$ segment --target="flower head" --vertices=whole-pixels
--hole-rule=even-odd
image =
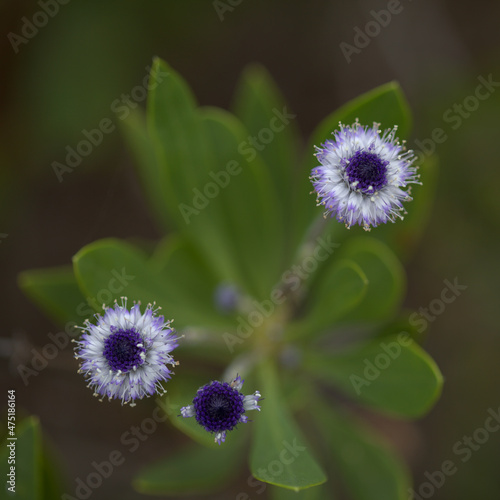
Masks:
[[[238,308],[238,304],[241,299],[241,294],[237,286],[232,284],[226,283],[220,283],[216,288],[214,294],[214,303],[219,312],[226,314],[230,314]]]
[[[131,406],[135,406],[135,400],[157,393],[163,394],[164,390],[161,382],[170,379],[172,372],[166,365],[177,365],[170,353],[179,343],[174,329],[170,327],[171,321],[165,321],[163,316],[156,315],[157,310],[150,303],[141,315],[140,304],[136,304],[128,311],[127,300],[122,297],[122,304],[115,303],[114,307],[105,308],[104,316],[96,315],[97,324],[95,325],[86,320],[82,340],[76,342],[75,357],[81,360],[80,371],[85,374],[89,387],[93,388],[95,396],[108,397],[109,400],[116,398],[121,400],[122,404],[131,402]]]
[[[181,408],[181,414],[184,418],[195,416],[197,422],[209,432],[215,433],[215,440],[219,445],[225,441],[226,432],[231,430],[239,423],[246,423],[248,418],[244,413],[248,410],[261,410],[257,403],[261,398],[260,393],[256,391],[253,395],[243,395],[240,391],[244,382],[238,375],[231,383],[215,381],[213,381],[198,389],[192,405]]]
[[[395,217],[404,218],[400,213],[405,211],[402,202],[411,200],[410,189],[404,190],[409,183],[418,183],[417,167],[412,166],[415,159],[413,151],[407,151],[395,136],[397,130],[397,126],[382,133],[378,124],[374,123],[372,128],[361,126],[357,121],[351,126],[346,126],[340,123],[340,131],[333,132],[334,140],[327,140],[317,151],[316,156],[321,165],[313,169],[311,179],[318,198],[318,203],[325,206],[327,214],[335,215],[338,221],[345,223],[347,228],[357,224],[368,230],[388,221],[395,222]]]

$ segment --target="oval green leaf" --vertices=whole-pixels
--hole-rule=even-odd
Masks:
[[[250,454],[250,465],[252,473],[258,480],[297,491],[324,483],[327,479],[324,473],[313,457],[306,439],[290,414],[281,395],[278,385],[277,375],[274,367],[270,361],[264,361],[258,368],[261,393],[265,399],[262,404],[262,410],[253,423],[255,433]]]
[[[366,292],[361,301],[343,319],[347,321],[377,321],[387,319],[395,315],[400,307],[405,289],[406,279],[404,270],[399,260],[385,244],[375,238],[366,236],[360,236],[349,240],[339,249],[339,255],[345,258],[350,259],[357,263],[364,273],[368,281]]]
[[[350,101],[324,119],[318,126],[312,136],[312,144],[318,146],[331,137],[331,133],[338,128],[339,122],[350,126],[357,118],[362,125],[372,126],[373,122],[381,123],[381,129],[391,128],[396,125],[398,126],[398,135],[400,139],[407,139],[411,128],[411,117],[409,105],[398,82],[392,81],[365,93]]]
[[[406,334],[402,333],[400,335],[356,346],[345,351],[338,351],[330,353],[310,351],[305,355],[304,369],[318,378],[340,389],[358,403],[391,415],[410,418],[423,416],[433,405],[441,393],[443,378],[436,364],[431,357]]]
[[[80,290],[72,269],[71,267],[52,268],[31,270],[20,273],[18,280],[19,285],[23,292],[56,322],[61,324],[65,324],[71,322],[81,323],[88,314],[89,308],[84,296]]]
[[[196,326],[225,330],[234,326],[229,318],[218,315],[213,304],[214,281],[200,262],[181,245],[172,250],[169,261],[161,273],[149,264],[147,256],[131,245],[115,239],[106,239],[97,241],[81,249],[73,258],[75,275],[82,291],[92,299],[97,308],[103,303],[109,306],[122,296],[127,296],[130,302],[139,300],[143,305],[154,302],[163,308],[163,313],[175,320],[175,327]]]

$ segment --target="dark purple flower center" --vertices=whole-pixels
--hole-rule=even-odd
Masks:
[[[245,411],[243,404],[244,396],[228,384],[214,381],[200,389],[193,401],[195,412],[197,422],[210,432],[219,432],[232,430],[238,423],[242,415]]]
[[[104,342],[104,350],[103,354],[112,370],[126,372],[130,370],[135,366],[141,365],[144,361],[142,355],[146,350],[142,343],[142,339],[138,332],[133,329],[127,330],[118,330],[111,334]]]
[[[375,193],[386,185],[386,168],[389,162],[380,158],[377,154],[359,150],[347,162],[346,171],[349,181],[350,186],[354,189],[359,190],[365,194]]]

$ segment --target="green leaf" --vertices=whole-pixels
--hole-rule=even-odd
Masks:
[[[242,121],[250,135],[258,139],[262,136],[266,143],[258,142],[260,155],[266,164],[270,174],[279,205],[289,211],[293,204],[292,199],[294,179],[296,173],[299,139],[293,117],[285,117],[289,114],[289,109],[280,91],[265,68],[259,65],[253,65],[246,68],[242,75],[236,92],[234,109],[236,114]],[[288,217],[284,220],[287,236],[292,229],[291,225],[293,221]],[[243,150],[248,157],[256,149],[249,146],[247,140],[247,147]],[[294,248],[289,248],[290,253]],[[272,137],[270,143],[268,137]]]
[[[285,123],[279,117],[289,110],[283,96],[270,75],[264,67],[259,65],[251,65],[246,68],[242,75],[236,92],[234,109],[236,115],[240,118],[250,135],[258,138],[259,132],[266,128],[274,127],[281,130],[276,130],[272,140],[269,144],[262,144],[260,154],[268,167],[281,204],[290,200],[294,169],[297,159],[299,140],[293,118],[288,118],[289,123]]]
[[[344,351],[326,352],[309,351],[305,354],[304,369],[320,379],[337,387],[357,402],[392,415],[403,417],[418,417],[426,413],[432,406],[440,395],[443,379],[438,367],[429,355],[414,342],[407,334],[400,335],[356,346]]]
[[[225,111],[215,108],[206,108],[201,111],[204,127],[213,149],[218,165],[238,164],[238,172],[229,179],[229,183],[211,203],[218,207],[223,215],[227,232],[225,236],[232,244],[232,250],[237,256],[247,288],[251,284],[250,290],[256,296],[262,298],[268,297],[271,289],[279,279],[282,270],[283,254],[285,248],[281,209],[273,193],[269,174],[258,156],[251,161],[241,158],[240,147],[247,139],[247,133],[235,117]]]
[[[425,338],[426,328],[411,320],[416,312],[416,311],[408,309],[402,309],[399,314],[390,321],[384,323],[379,326],[374,337],[382,340],[386,337],[394,336],[403,333],[407,333],[419,344],[421,344]]]
[[[382,130],[398,126],[398,135],[400,139],[407,139],[411,128],[411,115],[409,106],[398,82],[393,81],[378,87],[357,97],[347,103],[323,120],[318,126],[313,134],[313,144],[318,146],[331,137],[331,133],[338,128],[339,121],[349,126],[359,119],[360,124],[372,126],[373,122],[381,123]]]
[[[298,491],[277,487],[272,487],[270,494],[270,500],[322,500],[327,499],[332,500],[335,498],[329,489],[327,489],[325,485],[321,485]]]
[[[140,168],[137,169],[142,182],[143,186],[147,193],[146,198],[153,209],[153,213],[164,228],[169,228],[170,224],[170,219],[168,215],[170,197],[166,195],[165,188],[162,183],[162,179],[159,162],[155,150],[155,145],[147,131],[145,117],[138,108],[137,110],[130,110],[128,117],[120,122],[122,130],[130,149],[134,156],[137,164]]]
[[[350,259],[357,263],[364,273],[368,281],[368,287],[362,299],[355,308],[350,311],[342,320],[346,321],[374,321],[387,319],[396,314],[400,307],[404,293],[406,281],[404,270],[400,262],[394,254],[385,244],[374,238],[366,236],[360,236],[349,240],[339,249],[339,256]]]
[[[62,497],[66,485],[61,475],[61,468],[58,460],[55,459],[55,455],[49,452],[52,450],[47,449],[47,444],[44,442],[44,455],[42,463],[42,475],[44,495],[44,500],[50,500]]]
[[[317,214],[321,212],[322,208],[316,207],[313,196],[309,194],[313,188],[309,179],[311,171],[318,163],[314,155],[315,151],[314,146],[321,146],[338,127],[340,122],[346,125],[351,125],[358,118],[362,125],[372,126],[373,122],[381,123],[382,130],[398,125],[398,135],[400,139],[407,139],[411,128],[411,116],[409,106],[398,82],[389,82],[361,95],[347,103],[324,119],[313,132],[310,143],[306,150],[305,165],[298,186],[298,190],[296,194],[296,203],[298,208],[297,225],[300,236],[310,224]],[[331,224],[338,224],[335,220],[331,220]]]
[[[344,489],[352,500],[400,500],[406,497],[410,482],[409,473],[385,442],[350,415],[343,415],[319,402],[314,405],[314,414],[319,425],[320,431],[328,448],[328,453],[332,460],[328,462],[332,468],[331,475],[338,478],[343,483]]]
[[[196,103],[190,89],[183,79],[163,61],[157,58],[153,62],[150,79],[153,84],[150,91],[148,100],[147,119],[148,132],[154,144],[159,164],[159,171],[155,175],[161,186],[172,217],[179,219],[181,215],[178,209],[179,202],[192,198],[192,188],[196,187],[199,176],[196,171],[206,162],[207,144],[203,136],[196,110]]]
[[[106,239],[97,241],[81,249],[73,258],[74,270],[80,287],[85,294],[95,298],[96,303],[110,305],[121,296],[127,296],[130,302],[139,301],[143,304],[156,302],[161,307],[168,318],[174,318],[176,327],[193,326],[201,326],[206,328],[225,329],[232,327],[230,320],[217,314],[211,300],[213,292],[212,286],[214,282],[205,269],[184,244],[173,242],[177,247],[172,249],[169,262],[160,274],[148,261],[147,256],[129,244],[113,239]]]
[[[146,304],[158,301],[160,306],[168,306],[168,300],[159,301],[158,293],[165,293],[159,281],[147,268],[147,256],[131,245],[116,239],[110,238],[96,241],[82,248],[73,258],[74,273],[81,290],[86,294],[94,298],[94,303],[111,306],[114,300],[126,295],[130,301],[140,301]]]
[[[198,446],[190,446],[180,451],[176,451],[168,458],[147,467],[134,478],[133,486],[138,491],[143,493],[169,496],[183,494],[202,494],[223,489],[225,484],[237,475],[243,463],[243,440],[236,436],[235,439],[228,440],[216,449],[207,448]]]
[[[219,281],[195,247],[185,239],[177,236],[170,236],[167,242],[162,243],[161,254],[162,266],[156,271],[158,279],[162,281],[163,285],[170,289],[177,303],[187,306],[190,310],[189,314],[191,318],[197,315],[195,309],[201,313],[202,321],[199,325],[205,328],[216,327],[214,328],[234,329],[232,317],[224,317],[216,309],[214,294]],[[155,261],[158,266],[160,256],[159,252],[155,252],[155,259],[150,259],[148,263],[154,269]]]
[[[38,419],[35,417],[30,417],[17,424],[15,432],[17,439],[16,441],[7,439],[3,444],[0,453],[0,470],[4,482],[11,466],[15,466],[15,494],[6,496],[6,498],[14,497],[18,500],[43,500],[44,496],[42,472],[43,472],[43,462],[41,433]],[[15,443],[15,465],[8,464],[8,460],[10,449],[6,447],[11,443]],[[2,490],[10,485],[9,484],[2,484]]]
[[[309,338],[317,333],[333,327],[335,322],[343,317],[361,301],[367,289],[368,279],[359,265],[351,259],[341,259],[333,262],[326,268],[315,284],[311,288],[305,314],[297,323],[290,326],[289,338]]]
[[[250,457],[250,465],[252,473],[259,480],[297,491],[326,482],[326,477],[310,452],[310,448],[304,436],[288,411],[279,389],[276,371],[270,361],[265,361],[259,367],[261,392],[265,400],[262,405],[262,412],[255,418],[254,429],[255,435],[253,440]]]
[[[71,267],[60,267],[56,268],[40,269],[25,271],[19,274],[18,281],[19,285],[25,294],[29,297],[56,322],[63,324],[70,322],[81,323],[83,318],[88,314],[89,308],[82,293],[79,288]]]
[[[216,174],[227,165],[217,164],[202,125],[200,115],[190,89],[179,75],[163,61],[155,59],[151,73],[151,82],[161,82],[150,91],[148,102],[147,127],[148,131],[145,139],[143,130],[138,132],[139,137],[132,145],[141,142],[144,146],[136,145],[135,150],[147,178],[152,200],[163,199],[170,221],[185,235],[195,243],[223,281],[243,284],[237,264],[237,254],[231,249],[231,241],[224,223],[224,214],[212,198],[213,188],[207,197],[207,186],[218,187],[209,173]],[[154,157],[149,153],[143,153],[143,149],[149,147],[151,142]]]
[[[37,417],[31,416],[20,421],[16,422],[15,435],[16,440],[5,439],[0,450],[0,472],[7,482],[11,465],[15,468],[15,494],[10,494],[7,489],[11,485],[7,483],[2,486],[6,492],[4,498],[15,498],[21,500],[50,500],[60,497],[63,493],[63,483],[59,461],[52,449],[43,438],[40,423]],[[12,457],[10,450],[7,446],[15,442],[15,453]],[[14,463],[7,462],[12,458],[16,459]],[[5,437],[13,437],[8,435]]]

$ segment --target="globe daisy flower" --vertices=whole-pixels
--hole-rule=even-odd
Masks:
[[[162,382],[170,379],[173,372],[166,366],[179,364],[171,356],[171,351],[179,345],[175,330],[171,326],[171,320],[165,321],[163,316],[157,316],[159,308],[153,309],[153,305],[148,304],[144,313],[140,313],[140,303],[135,304],[131,309],[127,309],[127,299],[122,297],[122,304],[115,303],[114,307],[104,307],[104,316],[96,314],[97,323],[94,325],[87,320],[81,329],[85,331],[80,341],[76,341],[75,357],[81,360],[79,373],[84,373],[89,387],[93,389],[96,397],[121,400],[122,404],[132,403],[129,406],[135,406],[135,400],[155,394],[165,394]]]
[[[181,415],[186,418],[195,416],[197,422],[209,432],[214,433],[215,442],[220,444],[225,441],[226,433],[236,427],[237,423],[244,423],[248,422],[248,418],[244,413],[249,410],[256,410],[260,411],[260,406],[257,404],[261,398],[261,394],[257,391],[252,395],[245,395],[240,392],[244,382],[238,375],[231,383],[215,381],[213,381],[198,389],[192,405],[181,408]]]
[[[326,141],[321,147],[317,147],[316,157],[321,164],[312,170],[311,180],[317,195],[318,204],[326,207],[325,216],[330,214],[349,228],[357,224],[368,230],[388,221],[394,222],[397,217],[403,219],[404,208],[402,202],[411,200],[409,184],[418,182],[417,167],[413,166],[415,159],[413,151],[406,151],[404,145],[396,138],[397,126],[382,132],[379,128],[380,124],[374,123],[372,128],[361,126],[357,121],[351,126],[346,126],[340,123],[340,130],[333,132],[334,139]]]

